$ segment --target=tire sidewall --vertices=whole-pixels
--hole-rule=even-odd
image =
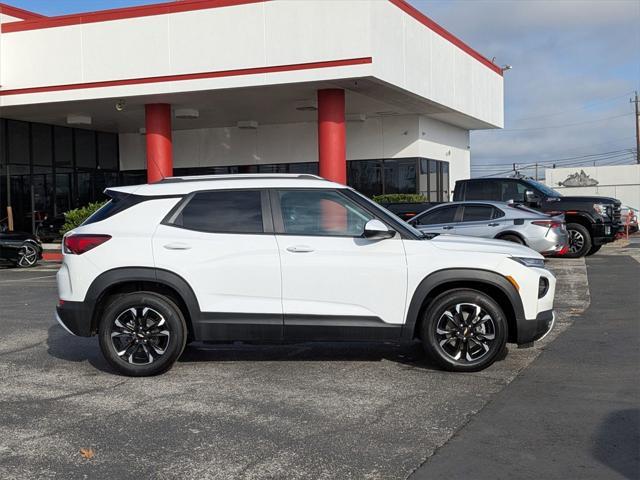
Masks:
[[[508,326],[503,310],[493,299],[483,292],[472,290],[456,290],[446,292],[437,297],[426,310],[423,319],[421,330],[421,337],[426,353],[441,367],[449,371],[470,372],[482,370],[491,365],[504,350],[508,336]],[[492,317],[496,330],[496,337],[491,346],[491,351],[479,360],[473,363],[453,360],[444,353],[439,345],[436,335],[436,324],[446,309],[458,303],[473,303],[479,305]]]
[[[571,236],[570,232],[573,230],[579,232],[583,236],[584,240],[584,244],[581,250],[577,252],[573,252],[569,251],[567,254],[563,255],[568,258],[580,258],[588,254],[592,247],[592,243],[591,236],[587,228],[580,224],[576,223],[570,223],[565,227],[569,233],[571,240]]]
[[[177,305],[167,297],[151,292],[136,292],[115,297],[107,306],[100,319],[98,336],[101,350],[106,360],[118,373],[128,376],[150,376],[163,373],[172,367],[182,353],[185,347],[187,334],[186,323],[182,313]],[[118,356],[110,338],[111,324],[119,314],[131,307],[146,307],[150,307],[162,314],[170,328],[171,335],[167,351],[158,359],[147,365],[132,365]]]

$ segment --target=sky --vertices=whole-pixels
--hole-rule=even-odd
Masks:
[[[545,167],[634,163],[635,134],[634,111],[630,100],[635,89],[640,91],[640,0],[409,0],[414,6],[484,55],[500,65],[512,65],[512,69],[505,72],[505,129],[474,131],[471,136],[472,176],[486,176],[505,173],[516,163],[518,170],[527,175],[534,175],[533,164],[538,163],[541,178]],[[47,15],[58,15],[94,10],[155,3],[145,0],[3,0],[12,5]]]

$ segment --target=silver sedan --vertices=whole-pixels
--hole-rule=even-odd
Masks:
[[[446,203],[431,208],[412,218],[409,223],[424,233],[448,234],[501,239],[525,245],[545,255],[564,255],[568,250],[568,235],[563,216],[553,217],[520,205],[510,203],[481,201],[467,201]]]

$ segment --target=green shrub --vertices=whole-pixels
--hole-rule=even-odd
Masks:
[[[64,213],[65,221],[60,233],[63,235],[79,226],[91,215],[105,204],[107,202],[94,202],[96,203],[91,203],[83,207],[77,208]]]
[[[384,204],[391,203],[422,203],[427,201],[424,195],[420,194],[386,194],[384,195],[378,195],[373,197],[373,200],[378,203]]]

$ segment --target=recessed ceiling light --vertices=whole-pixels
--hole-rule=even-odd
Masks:
[[[92,117],[88,115],[74,114],[69,114],[66,118],[66,123],[70,125],[92,125]]]
[[[195,119],[199,118],[199,111],[198,109],[190,108],[180,108],[175,110],[174,114],[175,118],[182,119]]]

